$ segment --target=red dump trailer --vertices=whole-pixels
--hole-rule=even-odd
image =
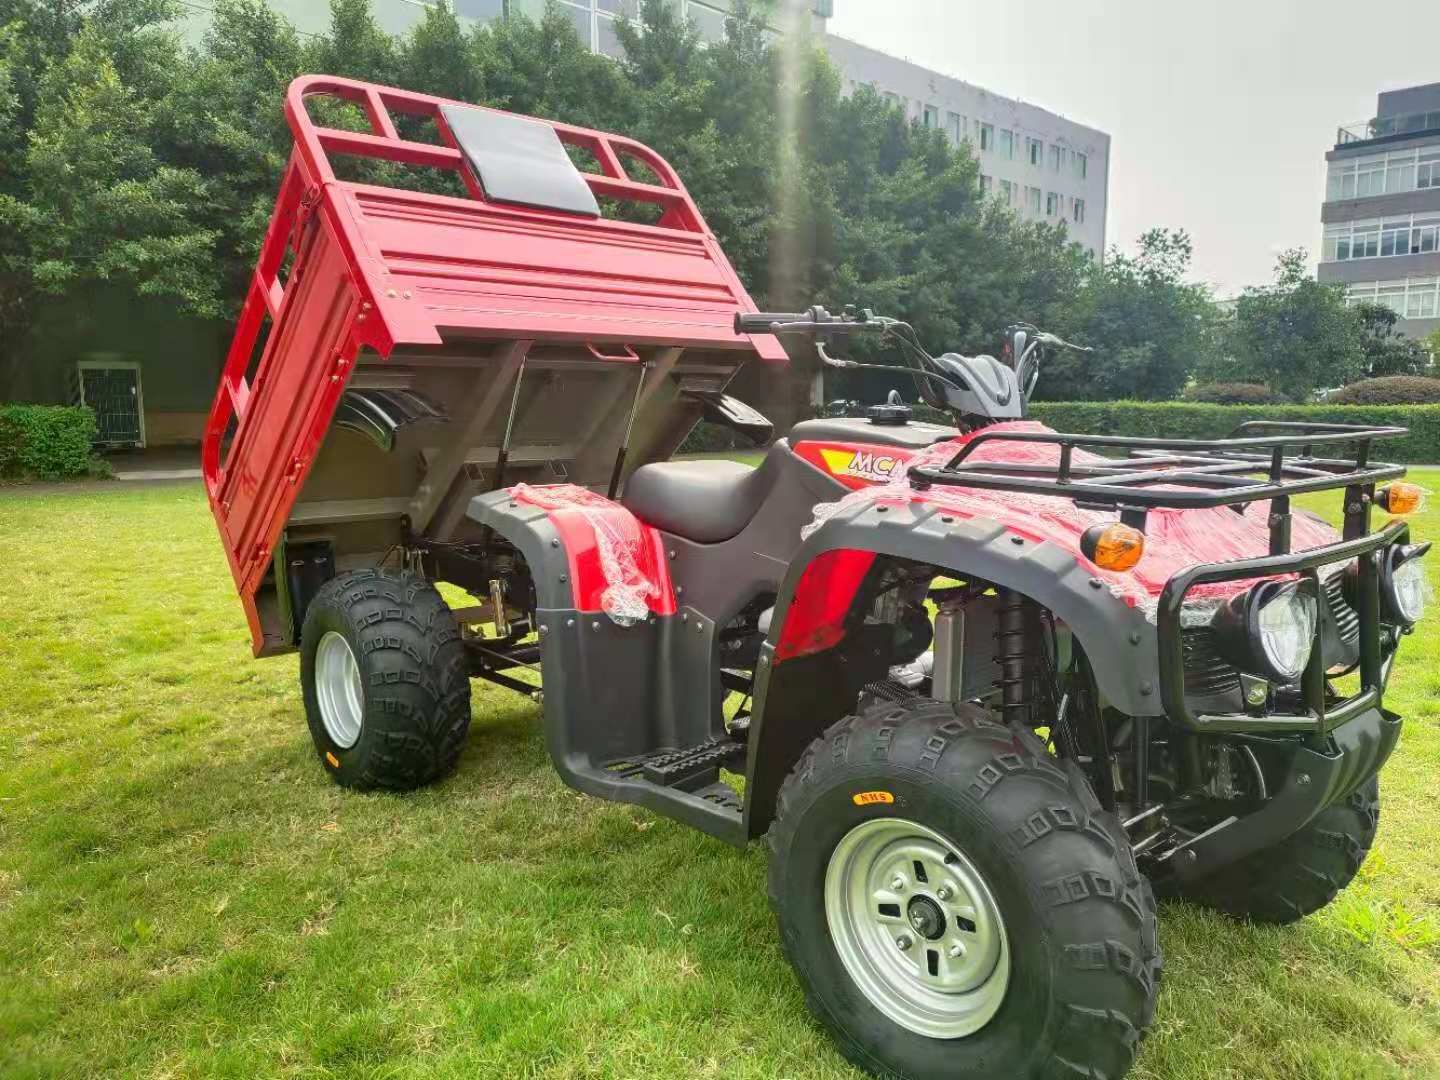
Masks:
[[[206,488],[247,614],[257,656],[293,648],[299,633],[275,555],[287,528],[294,548],[310,533],[333,535],[335,566],[399,542],[402,528],[440,539],[453,534],[466,501],[495,481],[611,486],[612,474],[669,456],[746,359],[783,364],[786,356],[773,336],[736,336],[733,315],[755,308],[676,172],[653,150],[631,139],[332,77],[297,79],[285,102],[295,142],[204,435],[202,462]],[[423,183],[438,169],[456,180],[456,196],[338,178],[337,159],[394,162],[392,177]],[[369,132],[322,126],[312,116],[318,98],[334,115],[336,98],[364,110]],[[503,172],[518,139],[536,147],[532,168]],[[563,170],[560,148],[571,148],[597,171]],[[474,156],[468,160],[453,129],[458,122],[474,129]],[[488,197],[479,179],[484,169],[501,172]],[[513,409],[511,392],[522,365],[526,375]],[[508,427],[511,441],[503,463],[497,458]],[[396,441],[411,442],[414,454],[396,454]]]

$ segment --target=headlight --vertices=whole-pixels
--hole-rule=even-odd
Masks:
[[[1235,596],[1217,612],[1213,622],[1217,643],[1230,661],[1240,670],[1265,677],[1281,684],[1292,683],[1299,679],[1307,664],[1313,647],[1318,617],[1318,605],[1313,583],[1308,579],[1296,582],[1263,581],[1245,593]]]
[[[1272,593],[1269,597],[1257,596],[1253,635],[1258,639],[1259,650],[1275,676],[1286,682],[1298,679],[1307,664],[1313,644],[1317,618],[1317,605],[1314,596],[1292,586]]]
[[[1420,559],[1428,550],[1430,544],[1420,545],[1396,545],[1387,552],[1381,567],[1381,598],[1387,620],[1407,626],[1415,624],[1423,616],[1428,585]]]

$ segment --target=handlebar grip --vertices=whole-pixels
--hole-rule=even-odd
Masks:
[[[750,313],[736,312],[734,320],[734,331],[737,335],[744,334],[763,334],[770,333],[772,324],[805,321],[810,317],[804,313],[785,313],[763,312]]]

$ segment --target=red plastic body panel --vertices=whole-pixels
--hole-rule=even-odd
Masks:
[[[581,174],[597,198],[652,204],[661,210],[654,226],[487,201],[440,114],[443,99],[332,77],[306,75],[290,86],[285,107],[295,141],[202,442],[202,469],[209,499],[259,653],[263,643],[254,599],[304,479],[323,441],[358,353],[366,347],[387,358],[398,348],[421,348],[473,338],[585,343],[596,363],[633,363],[633,345],[736,350],[779,364],[786,356],[773,336],[735,336],[732,317],[756,309],[673,168],[652,149],[623,137],[560,124],[552,125],[562,142],[589,151],[602,172]],[[338,180],[330,161],[335,153],[456,171],[471,197],[460,198]],[[305,105],[311,96],[331,96],[361,105],[372,130],[360,133],[316,126]],[[393,118],[398,113],[433,120],[440,145],[401,139]],[[660,181],[653,185],[628,179],[622,157],[642,162]],[[269,323],[254,375],[246,375]]]
[[[1228,507],[1196,510],[1156,509],[1147,514],[1145,555],[1133,570],[1121,572],[1100,569],[1080,551],[1080,537],[1089,526],[1118,520],[1114,511],[1082,509],[1066,498],[936,485],[916,492],[905,480],[905,470],[916,465],[940,465],[952,458],[971,436],[963,435],[913,453],[895,448],[846,443],[799,443],[795,452],[853,488],[843,502],[854,505],[870,502],[913,503],[935,507],[958,518],[987,518],[1031,542],[1048,542],[1067,550],[1087,572],[1105,583],[1113,594],[1133,606],[1152,605],[1172,575],[1197,564],[1261,556],[1269,551],[1268,501],[1247,504],[1241,514]],[[833,647],[843,636],[843,621],[874,556],[869,552],[840,550],[821,554],[805,569],[777,645],[776,661]],[[1007,461],[1056,466],[1058,445],[996,442],[979,447],[968,462]],[[1335,542],[1340,536],[1325,522],[1297,513],[1292,522],[1293,549],[1298,551]],[[1250,580],[1198,585],[1188,594],[1191,601],[1226,597],[1250,587]],[[1035,421],[1017,421],[986,429],[1041,430]],[[1076,449],[1073,461],[1078,466],[1096,456]]]
[[[518,486],[508,490],[514,499],[544,508],[565,550],[576,610],[587,613],[607,611],[606,592],[617,583],[636,589],[653,615],[672,615],[678,612],[662,535],[615,501],[568,484],[536,488]],[[610,555],[616,564],[608,568],[598,533],[603,528],[614,546],[622,549]]]
[[[861,550],[838,549],[821,554],[808,565],[797,587],[775,651],[776,662],[829,649],[844,637],[844,619],[863,580],[874,562],[875,553]]]

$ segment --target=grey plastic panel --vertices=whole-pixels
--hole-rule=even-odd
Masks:
[[[508,114],[444,104],[440,111],[489,199],[496,201],[598,217],[601,211],[590,188],[572,162],[553,127],[542,122]]]
[[[963,519],[922,503],[890,507],[870,502],[835,514],[801,546],[788,567],[757,672],[747,777],[746,828],[751,837],[763,834],[773,816],[775,792],[804,745],[855,704],[849,694],[857,678],[846,679],[846,670],[864,658],[864,650],[831,649],[774,664],[774,654],[799,583],[808,565],[823,552],[839,549],[865,550],[971,575],[1020,592],[1053,611],[1085,649],[1105,701],[1129,715],[1160,715],[1156,627],[1085,571],[1070,552],[1052,543],[1026,541],[991,520]]]
[[[661,786],[613,771],[609,765],[661,750],[693,747],[725,736],[716,663],[716,624],[688,607],[675,616],[653,616],[632,626],[620,626],[601,613],[575,611],[566,551],[545,510],[511,500],[504,490],[471,499],[467,516],[509,540],[524,556],[536,587],[543,688],[544,723],[548,748],[561,780],[576,789],[603,798],[642,805],[679,819],[732,844],[744,844],[741,814],[694,793]]]
[[[792,444],[804,441],[834,441],[864,443],[914,449],[924,448],[944,439],[955,438],[959,433],[958,429],[949,426],[913,421],[903,424],[875,424],[867,419],[847,418],[820,418],[800,422],[793,426],[788,437]]]

